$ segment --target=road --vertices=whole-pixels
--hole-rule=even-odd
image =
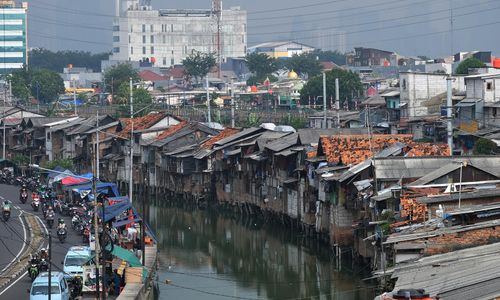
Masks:
[[[19,200],[19,187],[0,184],[0,196],[13,202],[14,206],[18,207],[19,209],[14,208],[14,211],[10,220],[5,224],[1,221],[0,228],[0,239],[6,243],[0,242],[0,261],[1,269],[13,259],[14,255],[10,254],[10,250],[14,254],[20,251],[23,244],[23,227],[19,220],[18,215],[24,211],[34,213],[30,205],[31,200],[28,200],[26,204],[22,204]],[[65,216],[64,218],[68,228],[68,235],[65,243],[61,244],[57,237],[55,229],[52,230],[52,271],[62,271],[63,267],[62,263],[67,252],[71,246],[82,245],[82,237],[76,234],[71,227],[71,219]],[[29,299],[29,295],[27,291],[31,286],[31,281],[26,273],[14,281],[0,292],[0,299]],[[34,214],[38,216],[43,220],[41,211]],[[46,238],[45,246],[48,244],[48,238]],[[56,218],[62,217],[56,214]]]

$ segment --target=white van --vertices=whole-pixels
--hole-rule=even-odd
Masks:
[[[89,246],[75,246],[70,248],[65,257],[63,264],[64,265],[63,270],[65,274],[69,274],[70,276],[74,277],[78,276],[83,277],[83,266],[89,264],[92,258],[92,252]]]
[[[52,272],[51,277],[51,288],[50,288],[52,300],[70,300],[70,291],[67,283],[62,272]],[[30,291],[30,300],[44,300],[48,299],[48,272],[42,272],[33,282]]]

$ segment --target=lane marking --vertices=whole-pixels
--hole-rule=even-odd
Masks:
[[[24,212],[22,209],[18,217],[22,226],[23,230],[24,237],[22,243],[22,247],[21,249],[16,256],[12,259],[10,263],[0,271],[0,274],[4,274],[2,273],[11,266],[14,262],[18,261],[18,260],[22,253],[26,245],[27,235],[26,227],[21,217]]]
[[[6,292],[6,291],[16,284],[17,284],[17,282],[24,278],[26,277],[24,276],[26,276],[28,272],[26,271],[22,274],[14,281],[2,291],[0,292],[0,296]]]

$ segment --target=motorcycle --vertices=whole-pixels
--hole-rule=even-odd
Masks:
[[[38,266],[35,262],[32,262],[28,270],[29,278],[30,276],[31,281],[34,281],[36,277],[37,277],[39,273]]]
[[[48,262],[43,258],[42,258],[39,263],[39,264],[38,268],[40,273],[43,272],[47,272],[48,270]]]
[[[47,218],[46,216],[47,222],[47,224],[49,228],[52,228],[54,223],[54,213],[52,212],[47,212]]]
[[[34,211],[36,212],[38,211],[40,206],[40,202],[38,198],[34,198],[31,205]]]
[[[65,243],[64,242],[66,238],[67,233],[65,228],[59,228],[57,231],[58,238],[61,243]]]
[[[82,242],[85,243],[89,243],[90,241],[90,226],[85,226],[82,237]]]
[[[20,195],[20,200],[22,204],[25,204],[28,198],[28,194],[26,190],[23,190]]]
[[[3,218],[5,222],[9,220],[11,214],[10,207],[11,206],[4,206],[3,209]]]

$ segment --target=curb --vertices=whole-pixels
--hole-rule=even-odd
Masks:
[[[20,269],[11,274],[7,277],[3,277],[7,279],[7,280],[0,284],[0,290],[1,290],[8,285],[22,274],[27,271],[29,266],[29,262],[27,261],[23,263],[23,259],[24,260],[30,257],[28,256],[32,254],[36,251],[30,251],[33,247],[34,240],[34,231],[30,220],[34,221],[39,227],[40,225],[33,216],[34,215],[25,211],[22,217],[24,221],[27,226],[27,230],[29,231],[29,242],[26,246],[26,248],[23,253],[18,259],[18,261],[10,266],[6,271],[7,275],[14,269],[18,268]],[[37,252],[43,243],[42,241],[37,248]],[[28,214],[32,219],[27,218]]]

